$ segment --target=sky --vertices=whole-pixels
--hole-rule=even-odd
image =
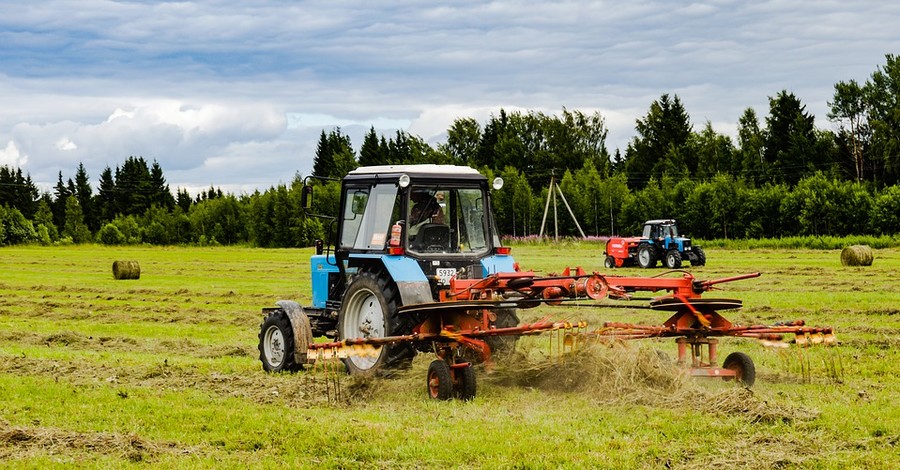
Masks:
[[[635,135],[635,123],[662,94],[678,94],[698,132],[709,121],[716,131],[734,137],[737,120],[746,108],[753,107],[762,120],[768,113],[768,100],[783,89],[795,94],[824,130],[836,128],[826,117],[835,83],[854,79],[862,83],[885,62],[885,54],[900,54],[900,2],[878,1],[721,0],[690,3],[673,1],[504,1],[490,2],[221,0],[176,2],[83,0],[21,2],[0,0],[0,164],[20,168],[47,191],[62,173],[66,181],[82,162],[95,187],[104,168],[117,168],[131,155],[159,162],[171,189],[184,188],[193,194],[211,186],[237,194],[263,190],[310,172],[319,136],[339,126],[357,151],[370,127],[388,139],[400,129],[439,145],[454,119],[472,117],[482,124],[501,110],[557,114],[564,108],[603,115],[609,130],[607,148],[623,150]]]

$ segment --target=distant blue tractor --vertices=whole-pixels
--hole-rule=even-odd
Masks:
[[[342,181],[339,212],[334,219],[334,239],[318,244],[317,254],[311,257],[312,287],[312,305],[305,307],[291,301],[280,301],[277,308],[264,309],[265,316],[259,335],[260,359],[265,371],[298,371],[306,361],[306,347],[315,337],[324,336],[334,340],[393,337],[412,334],[424,319],[418,314],[397,312],[401,306],[437,302],[453,276],[459,279],[481,279],[491,274],[516,270],[508,248],[502,247],[491,210],[491,191],[487,179],[472,168],[447,165],[365,166],[351,171]],[[408,365],[418,350],[411,342],[396,342],[382,345],[371,355],[351,355],[343,359],[349,374],[372,375],[383,370]],[[491,312],[490,327],[501,328],[517,326],[519,322],[515,308],[502,308]],[[486,340],[494,352],[513,348],[516,336],[496,336]],[[304,203],[307,207],[313,186],[304,186]],[[493,181],[493,189],[502,188],[502,179]]]
[[[636,252],[637,264],[643,268],[650,268],[656,266],[657,261],[662,261],[665,266],[670,269],[677,269],[681,267],[684,260],[689,261],[692,266],[702,266],[706,264],[706,255],[700,246],[692,246],[690,238],[679,236],[676,220],[670,219],[658,219],[645,222],[642,236],[638,243]]]

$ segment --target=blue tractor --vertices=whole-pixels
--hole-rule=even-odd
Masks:
[[[334,220],[333,240],[317,244],[317,253],[311,257],[312,304],[304,307],[293,301],[277,301],[278,307],[265,309],[259,336],[260,361],[267,372],[300,370],[306,362],[307,345],[320,336],[335,340],[411,335],[423,320],[420,314],[399,312],[399,307],[440,301],[440,291],[447,289],[450,279],[480,279],[490,274],[516,271],[508,248],[501,246],[491,209],[491,188],[500,189],[503,180],[497,178],[490,185],[485,177],[472,168],[448,165],[365,166],[354,170],[342,180],[339,211]],[[368,376],[390,369],[407,366],[417,353],[416,345],[408,342],[388,343],[376,347],[373,354],[351,355],[342,359],[349,373]],[[515,308],[493,310],[490,320],[492,328],[516,327],[519,322]],[[514,345],[515,337],[499,336],[487,340],[494,351],[508,350]],[[313,186],[305,185],[304,205],[308,208]]]
[[[680,237],[675,219],[658,219],[645,222],[642,236],[638,243],[636,252],[637,264],[643,268],[650,268],[655,267],[658,261],[662,261],[665,266],[670,269],[677,269],[681,267],[683,261],[689,261],[692,266],[703,266],[707,263],[705,253],[700,246],[692,246],[690,238]]]

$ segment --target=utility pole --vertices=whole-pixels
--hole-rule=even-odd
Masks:
[[[556,193],[558,193],[562,200],[568,212],[572,218],[582,238],[587,238],[558,184],[555,180],[555,170],[551,172],[551,180],[548,192],[548,196],[545,205],[545,210],[543,216],[541,228],[539,237],[543,238],[544,234],[544,230],[549,209],[551,197],[553,201],[555,240],[558,240],[558,217],[557,210]]]

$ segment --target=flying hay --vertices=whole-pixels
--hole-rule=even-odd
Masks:
[[[867,245],[852,245],[844,248],[841,253],[841,263],[845,266],[871,266],[874,259],[873,250]]]
[[[140,279],[140,266],[137,261],[129,260],[118,260],[113,263],[112,267],[113,275],[116,280],[125,280]]]

